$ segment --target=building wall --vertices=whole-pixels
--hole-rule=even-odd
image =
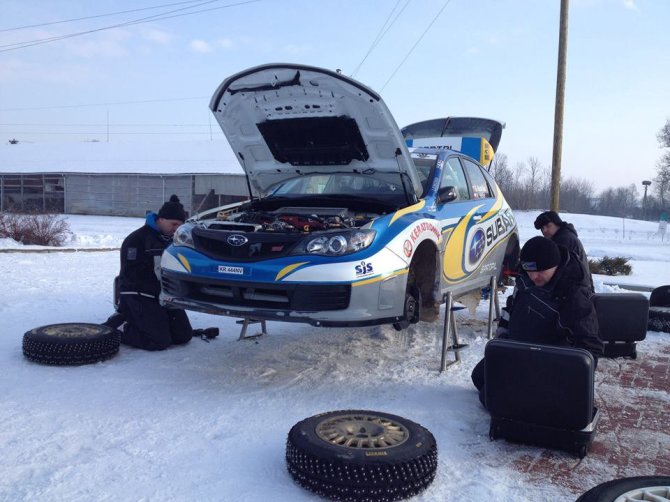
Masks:
[[[147,211],[156,211],[173,194],[177,194],[189,214],[248,198],[245,176],[240,175],[219,175],[181,174],[169,175],[68,173],[30,174],[0,173],[0,210],[29,212],[33,211],[78,214],[129,216],[144,216]]]
[[[143,175],[126,175],[68,174],[65,181],[65,212],[69,214],[87,214],[129,216],[143,216],[148,211],[156,211],[173,194],[178,195],[187,212],[191,210],[192,192],[192,175],[159,176]]]

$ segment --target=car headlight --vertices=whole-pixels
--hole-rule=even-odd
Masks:
[[[194,248],[194,244],[193,239],[192,232],[194,225],[190,223],[185,223],[177,228],[174,234],[173,239],[173,245],[180,246],[185,246],[189,247]]]
[[[312,254],[330,256],[339,256],[359,251],[368,247],[372,244],[376,234],[376,230],[366,229],[357,230],[324,234],[318,236],[305,239],[304,246],[299,246],[293,254]]]

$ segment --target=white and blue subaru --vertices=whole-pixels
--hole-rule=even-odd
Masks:
[[[494,120],[467,117],[438,119],[410,125],[401,131],[379,95],[355,80],[325,69],[291,64],[269,64],[245,70],[223,81],[209,104],[246,174],[251,200],[196,215],[179,228],[161,260],[162,305],[236,317],[306,323],[318,326],[359,326],[391,323],[400,329],[420,320],[436,320],[445,293],[451,291],[456,299],[480,290],[515,266],[520,248],[514,215],[492,177],[481,165],[489,163],[501,137],[502,124]]]

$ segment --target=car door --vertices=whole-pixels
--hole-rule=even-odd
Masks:
[[[442,284],[446,287],[459,285],[459,289],[468,289],[467,282],[470,275],[469,256],[469,249],[472,239],[471,227],[482,217],[481,202],[473,196],[473,192],[466,175],[460,156],[456,155],[449,155],[445,160],[443,164],[439,188],[443,189],[447,187],[454,187],[456,198],[449,202],[436,202],[436,211],[442,227],[443,246],[442,253]]]

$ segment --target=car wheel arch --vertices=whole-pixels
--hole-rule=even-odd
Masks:
[[[422,302],[425,306],[439,301],[437,294],[440,284],[440,270],[438,266],[440,256],[438,248],[432,240],[424,240],[417,248],[412,258],[409,268],[408,284],[414,282],[421,292]]]

